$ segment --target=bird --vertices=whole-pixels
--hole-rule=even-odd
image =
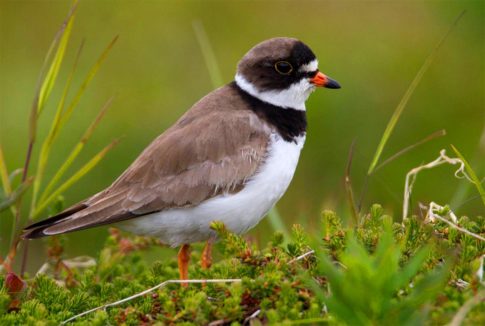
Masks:
[[[241,234],[256,226],[286,191],[293,177],[306,136],[307,124],[305,101],[315,89],[321,87],[333,89],[341,88],[339,83],[318,70],[318,61],[311,48],[297,38],[275,37],[257,44],[246,53],[238,63],[234,80],[208,94],[197,102],[171,126],[149,144],[126,170],[107,188],[51,217],[25,227],[22,235],[23,239],[35,239],[110,224],[131,233],[158,238],[161,242],[172,247],[180,247],[178,254],[179,279],[187,281],[191,247],[192,243],[206,241],[202,254],[201,267],[207,269],[212,265],[212,245],[218,238],[211,226],[212,221],[221,221],[230,232]]]

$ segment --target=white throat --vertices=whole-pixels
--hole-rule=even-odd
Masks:
[[[236,84],[243,90],[260,100],[282,108],[288,108],[305,111],[306,110],[305,103],[311,93],[315,90],[315,86],[310,83],[305,77],[297,83],[292,84],[289,88],[281,90],[260,91],[243,76],[241,74],[237,73],[235,77]]]

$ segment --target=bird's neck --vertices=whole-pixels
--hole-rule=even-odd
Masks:
[[[297,143],[298,139],[306,134],[307,122],[305,110],[299,110],[291,108],[285,108],[266,102],[244,90],[237,82],[232,82],[229,86],[235,89],[247,107],[264,120],[277,131],[277,132],[285,141]]]
[[[261,91],[259,90],[241,74],[237,73],[235,77],[235,83],[243,90],[254,97],[262,101],[284,109],[290,108],[295,110],[306,111],[305,103],[313,89],[305,79],[303,79],[299,82],[293,84],[288,88],[281,90],[273,90]]]

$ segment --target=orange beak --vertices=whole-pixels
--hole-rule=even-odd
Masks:
[[[327,88],[336,89],[341,88],[341,87],[338,82],[330,78],[321,72],[319,70],[314,77],[310,79],[310,82],[314,85],[318,87],[323,87]]]

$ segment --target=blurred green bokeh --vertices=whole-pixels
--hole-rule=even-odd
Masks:
[[[195,20],[202,23],[210,40],[225,83],[232,80],[237,62],[246,51],[261,40],[277,36],[297,37],[310,45],[320,60],[320,69],[343,85],[341,90],[319,90],[313,94],[307,104],[309,125],[307,140],[295,177],[287,193],[277,205],[287,225],[297,222],[311,226],[317,225],[321,209],[335,209],[344,217],[348,211],[343,180],[350,144],[356,139],[356,148],[352,168],[354,191],[358,200],[363,189],[367,169],[386,124],[400,99],[426,57],[463,9],[468,11],[449,37],[412,97],[383,154],[383,159],[440,129],[446,129],[448,135],[432,141],[397,159],[377,172],[370,180],[363,201],[364,211],[371,203],[380,202],[388,212],[400,218],[405,175],[413,167],[437,158],[439,150],[453,144],[465,155],[482,178],[485,172],[485,1],[454,1],[189,1],[81,1],[60,82],[64,82],[81,40],[85,38],[86,43],[73,89],[78,86],[98,55],[114,36],[120,34],[120,39],[90,86],[67,128],[55,145],[56,154],[51,161],[51,167],[59,165],[106,100],[115,94],[112,108],[81,156],[85,161],[115,137],[124,136],[122,143],[92,172],[65,195],[67,205],[78,201],[109,185],[131,162],[150,141],[168,127],[195,102],[214,88],[192,26]],[[22,166],[26,150],[28,117],[39,71],[51,41],[69,9],[70,1],[3,1],[0,6],[0,137],[10,171]],[[472,185],[453,177],[454,167],[444,166],[419,175],[412,198],[414,208],[421,202],[450,203],[458,214],[472,215],[483,214],[483,207]],[[70,234],[69,255],[92,254],[100,247],[106,234],[104,228]],[[10,228],[10,217],[5,212],[0,218],[0,249],[2,256],[9,241],[5,236]],[[52,101],[41,119],[40,140],[45,134],[56,103]],[[264,220],[251,234],[262,241],[267,239],[268,223]],[[57,87],[52,98],[57,99],[63,87]],[[49,169],[47,179],[56,171]],[[40,241],[33,248],[39,252]]]

